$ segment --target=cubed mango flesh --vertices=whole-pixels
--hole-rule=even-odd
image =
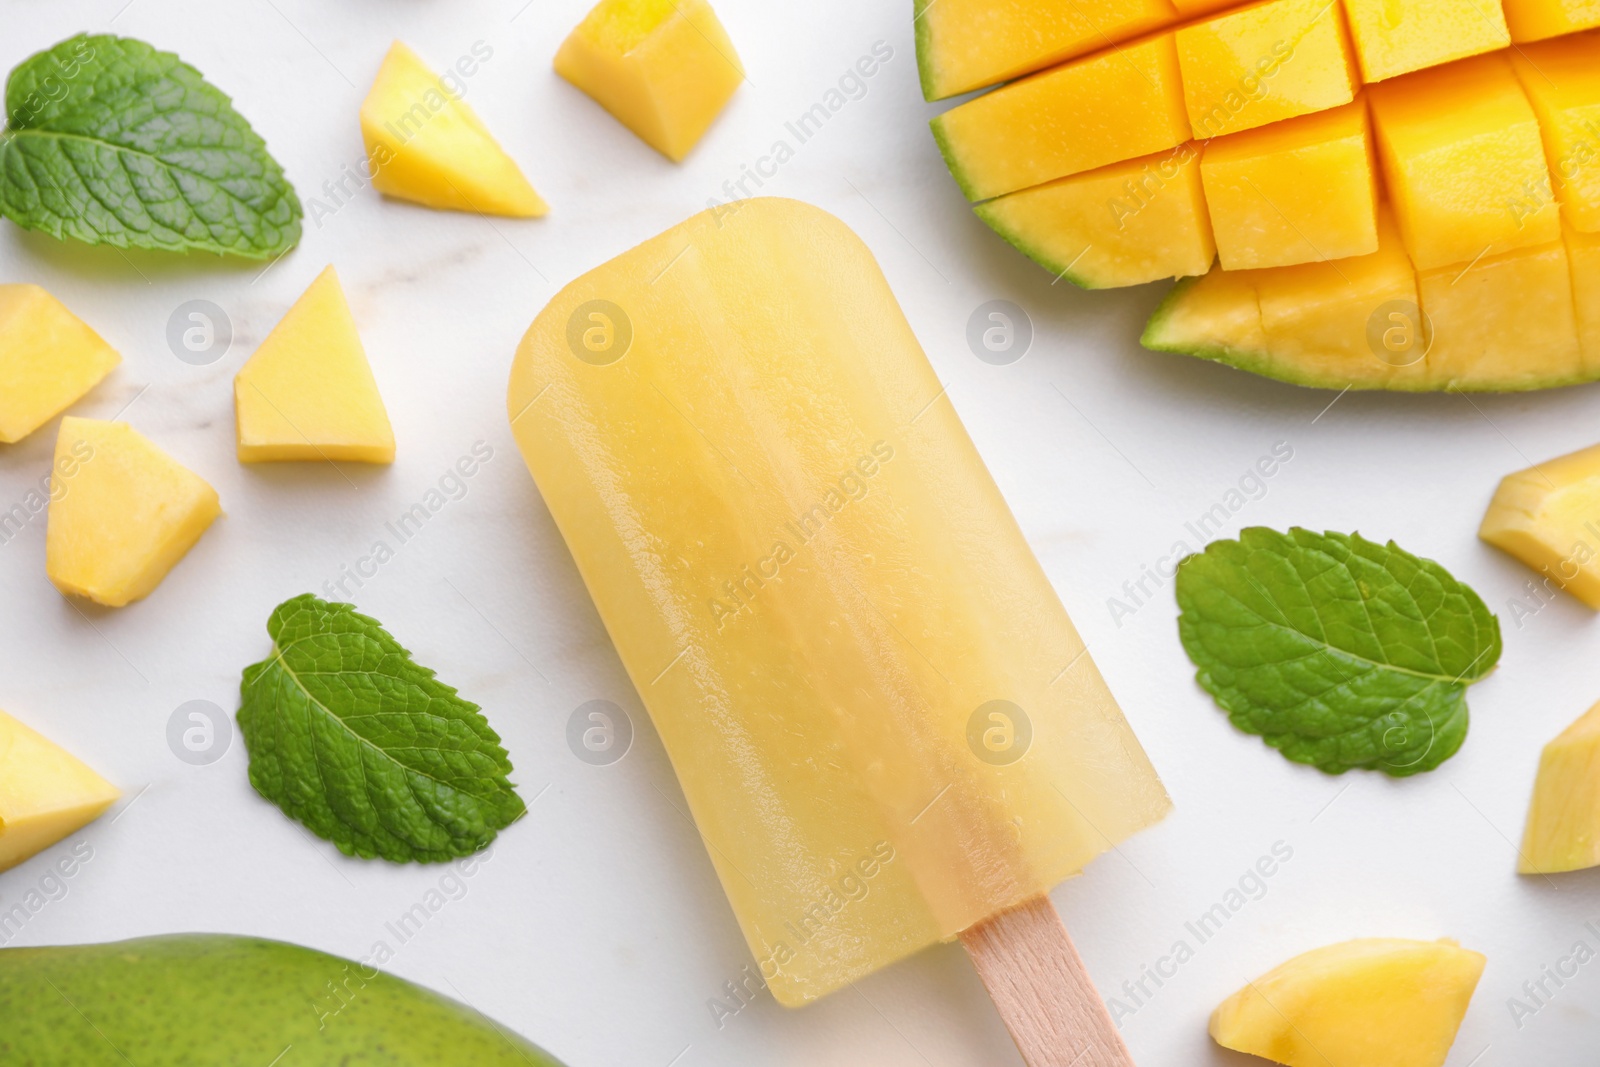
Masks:
[[[1563,230],[1563,238],[1567,248],[1578,334],[1587,378],[1600,376],[1600,233],[1580,233],[1568,227]]]
[[[1448,940],[1429,942],[1395,939],[1358,939],[1313,950],[1291,959],[1237,992],[1216,1009],[1210,1020],[1210,1035],[1222,1046],[1295,1067],[1443,1067],[1486,963],[1486,957]]]
[[[681,161],[701,138],[745,78],[742,64],[718,18],[705,0],[601,0],[563,42],[553,62],[556,72],[592,98],[649,145],[674,161]]]
[[[47,575],[61,592],[86,597],[107,606],[120,607],[149,594],[192,547],[221,512],[217,495],[212,487],[125,423],[70,417],[63,418],[56,443],[53,490],[47,521]]]
[[[1363,81],[1370,83],[1501,48],[1511,43],[1505,17],[1499,0],[1343,0]]]
[[[959,0],[915,0],[914,20],[919,68],[924,97],[931,102],[1021,76],[1103,48],[1176,20],[1184,6],[1161,0]],[[1232,3],[1236,0],[1186,0],[1195,3]]]
[[[1509,54],[1513,67],[1536,113],[1544,145],[1548,170],[1563,219],[1568,226],[1584,232],[1600,231],[1600,34],[1587,33],[1515,48]]]
[[[462,65],[478,63],[475,57],[464,57],[446,80],[433,72],[408,46],[396,40],[391,47],[360,110],[360,124],[372,174],[372,186],[385,195],[434,208],[515,217],[533,217],[545,215],[549,208],[463,98],[468,70]]]
[[[1007,85],[936,116],[930,124],[946,162],[968,200],[979,201],[1114,163],[1172,149],[1190,138],[1173,36],[1164,34],[1066,64]]]
[[[1267,0],[1176,30],[1175,39],[1188,118],[1195,138],[1205,139],[1249,129],[1349,103],[1360,85],[1339,5],[1325,0]]]
[[[1129,286],[1157,280],[1206,273],[1216,256],[1199,177],[1199,149],[1188,143],[1168,152],[1119,163],[1009,194],[974,206],[975,212],[1008,241],[1057,276],[1086,289]]]
[[[96,819],[121,795],[118,790],[73,755],[8,714],[0,710],[0,872],[12,868]]]
[[[1600,445],[1596,445],[1503,477],[1480,524],[1479,537],[1533,568],[1550,587],[1565,590],[1591,608],[1600,611]]]
[[[43,288],[29,284],[0,284],[0,443],[13,443],[21,440],[86,394],[120,363],[120,356],[104,340]]]
[[[1511,388],[1545,387],[1583,379],[1584,360],[1578,337],[1570,268],[1565,245],[1559,239],[1544,245],[1516,250],[1418,274],[1420,307],[1432,324],[1432,342],[1426,357],[1429,376],[1441,382],[1492,380]]]
[[[1578,32],[1600,25],[1600,0],[1503,0],[1504,11],[1512,40],[1521,43],[1537,41]]]
[[[1559,211],[1551,191],[1538,121],[1508,61],[1502,54],[1472,58],[1370,86],[1367,91],[1385,184],[1411,257],[1420,271],[1464,263],[1510,249],[1553,242],[1560,239]]]
[[[242,462],[342,460],[385,464],[394,461],[395,441],[387,413],[334,267],[330,266],[309,287],[235,376],[235,392],[238,458]]]
[[[1519,856],[1519,872],[1527,874],[1545,874],[1566,872],[1600,866],[1600,703],[1595,705],[1543,748]],[[1600,475],[1600,455],[1590,455],[1587,466]],[[1588,454],[1600,453],[1600,449],[1588,449]],[[1591,503],[1600,503],[1599,493]]]
[[[1366,255],[1377,250],[1377,194],[1375,165],[1365,104],[1359,100],[1346,105],[1212,140],[1205,145],[1200,171],[1220,261],[1224,269],[1263,268]]]

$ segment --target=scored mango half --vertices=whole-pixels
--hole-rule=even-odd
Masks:
[[[1302,0],[1173,4],[1170,12],[1130,3],[1072,4],[943,0],[916,5],[918,56],[928,99],[983,90],[930,120],[936,144],[979,219],[1055,275],[1089,289],[1248,271],[1249,279],[1182,285],[1146,329],[1152,347],[1217,359],[1302,384],[1333,388],[1520,390],[1586,382],[1600,375],[1600,287],[1590,235],[1600,234],[1600,29],[1597,0]],[[1352,273],[1371,277],[1370,256],[1391,267],[1396,246],[1409,266],[1383,290],[1411,290],[1376,303],[1353,300]],[[1303,303],[1268,322],[1261,292],[1298,293]],[[1397,315],[1409,322],[1411,358],[1397,359],[1386,347],[1400,329]],[[1387,218],[1397,245],[1380,247],[1380,218]],[[1299,268],[1332,263],[1327,273]]]

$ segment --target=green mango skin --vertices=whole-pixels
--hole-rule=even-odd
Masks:
[[[229,935],[181,934],[102,944],[0,950],[0,1063],[8,1067],[285,1067],[562,1067],[547,1053],[464,1005],[361,964],[288,943]]]

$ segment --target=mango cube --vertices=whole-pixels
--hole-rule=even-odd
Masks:
[[[1081,0],[1063,4],[1060,0],[916,0],[914,15],[919,70],[925,100],[934,101],[1004,81],[1089,53],[1174,21],[1179,13],[1198,14],[1184,4],[1226,5],[1234,0]]]
[[[385,195],[433,208],[514,217],[533,217],[545,215],[549,208],[464,99],[464,81],[476,68],[476,58],[465,57],[441,79],[409,47],[398,41],[393,43],[360,110],[360,124],[372,174],[372,186]]]
[[[1600,0],[1504,0],[1504,11],[1513,42],[1531,42],[1573,33],[1600,25]]]
[[[556,72],[592,98],[649,145],[677,163],[686,157],[745,78],[742,64],[720,22],[706,0],[601,0],[563,42],[553,62]]]
[[[120,792],[74,756],[9,715],[0,710],[0,872],[12,868],[99,817],[120,796]]]
[[[1570,228],[1564,228],[1563,235],[1568,255],[1579,341],[1583,356],[1586,375],[1593,376],[1600,373],[1600,233],[1580,233]]]
[[[387,413],[335,270],[330,265],[309,287],[235,376],[235,392],[238,458],[242,462],[341,460],[386,464],[394,461],[395,441]]]
[[[1363,81],[1370,83],[1501,48],[1511,43],[1506,17],[1498,0],[1343,0]]]
[[[0,285],[0,443],[13,443],[21,440],[86,394],[120,363],[120,355],[43,288],[28,284]]]
[[[1378,247],[1376,169],[1364,102],[1359,102],[1212,140],[1205,148],[1200,171],[1222,268],[1233,269],[1283,266],[1370,254]]]
[[[1211,1016],[1210,1033],[1217,1044],[1293,1067],[1443,1067],[1487,960],[1449,940],[1427,942],[1399,939],[1358,939],[1313,950],[1287,961],[1225,1000]]]
[[[61,592],[85,597],[107,606],[120,607],[149,594],[221,513],[217,495],[212,487],[125,423],[69,417],[62,420],[55,451],[55,468],[63,488],[50,502],[46,535],[48,576]]]
[[[1522,249],[1418,274],[1419,305],[1433,326],[1432,345],[1426,357],[1430,376],[1441,381],[1493,380],[1501,388],[1539,388],[1566,384],[1583,379],[1584,358],[1578,337],[1569,263],[1564,242],[1557,240],[1545,245]],[[1528,360],[1529,352],[1539,352],[1539,360]]]
[[[1203,274],[1209,269],[1216,255],[1199,176],[1199,149],[1191,143],[1169,152],[1120,163],[1010,194],[976,205],[974,211],[1003,237],[1054,274],[1086,289],[1131,286],[1166,278]]]
[[[1546,244],[1560,239],[1559,212],[1551,191],[1537,119],[1507,59],[1499,55],[1471,58],[1369,87],[1368,93],[1385,184],[1408,249],[1420,272],[1526,246]]]
[[[1339,5],[1325,0],[1268,0],[1177,30],[1175,38],[1188,118],[1195,137],[1205,139],[1248,129],[1348,103],[1360,85]]]
[[[1593,609],[1600,611],[1600,444],[1509,475],[1501,480],[1480,526],[1479,537],[1510,554],[1540,573],[1546,586],[1565,590]]]
[[[1539,120],[1549,172],[1564,222],[1572,228],[1586,232],[1600,231],[1600,61],[1600,34],[1585,34],[1512,49],[1510,59]]]
[[[1544,874],[1565,872],[1600,866],[1600,703],[1595,705],[1543,748],[1520,852],[1519,871],[1526,874]]]
[[[934,136],[954,177],[970,201],[980,201],[1084,171],[1174,148],[1191,137],[1172,34],[1164,34],[1135,44],[1118,47],[1009,84],[936,116],[931,123]]]

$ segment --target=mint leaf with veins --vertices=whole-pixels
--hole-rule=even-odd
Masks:
[[[305,593],[275,609],[266,627],[275,645],[271,657],[244,670],[238,721],[249,755],[249,778],[257,792],[346,854],[395,861],[440,862],[478,852],[526,809],[507,778],[513,769],[499,738],[476,706],[417,663],[376,620],[357,613],[351,605],[331,603]]]
[[[259,259],[275,257],[298,244],[303,207],[263,142],[224,94],[178,57],[136,40],[109,35],[78,35],[27,59],[9,75],[5,97],[7,126],[0,134],[0,213],[25,228],[95,244],[178,251],[201,250]]]
[[[1433,769],[1458,750],[1468,730],[1466,687],[1491,672],[1502,651],[1499,623],[1478,595],[1434,562],[1354,535],[1248,528],[1235,540],[1220,540],[1182,562],[1176,583],[1181,641],[1198,670],[1197,679],[1241,730],[1258,735],[1290,759],[1336,774],[1358,766],[1403,777]]]

